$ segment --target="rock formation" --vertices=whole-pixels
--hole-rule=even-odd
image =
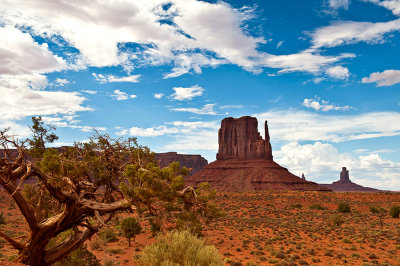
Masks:
[[[330,191],[330,190],[319,186],[313,182],[306,181],[294,175],[280,165],[273,161],[272,151],[271,147],[267,122],[265,122],[265,139],[263,139],[258,131],[258,123],[256,118],[247,116],[239,118],[226,118],[222,120],[220,129],[218,133],[219,150],[217,156],[217,160],[204,167],[201,171],[186,179],[187,184],[196,185],[202,182],[208,182],[215,188],[220,191],[243,191],[266,190],[307,190]]]
[[[338,181],[334,182],[331,184],[321,184],[319,185],[330,189],[333,191],[337,191],[348,192],[352,191],[365,192],[378,192],[379,190],[373,188],[365,187],[362,186],[352,182],[349,177],[349,171],[346,167],[342,167],[342,171],[340,173],[340,178]]]
[[[216,156],[217,160],[240,159],[248,159],[257,158],[261,159],[272,160],[272,152],[268,130],[267,121],[265,121],[265,141],[263,139],[258,131],[258,123],[256,118],[247,116],[245,116],[238,119],[228,118],[223,119],[218,133],[219,143],[219,151]]]
[[[191,169],[190,174],[188,175],[192,175],[198,172],[205,166],[209,163],[208,162],[205,158],[200,155],[193,155],[179,154],[175,152],[168,152],[166,153],[156,153],[155,155],[155,159],[159,162],[160,166],[161,167],[165,167],[175,161],[175,162],[179,162],[182,167],[184,166],[185,167]]]

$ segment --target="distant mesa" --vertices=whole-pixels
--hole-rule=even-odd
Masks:
[[[299,177],[292,174],[287,169],[282,167],[273,160],[267,121],[265,121],[265,139],[263,139],[258,131],[258,123],[256,118],[248,116],[244,116],[239,118],[226,118],[222,120],[218,135],[219,150],[217,154],[217,160],[204,167],[201,171],[186,179],[187,184],[192,185],[196,185],[202,182],[208,182],[215,188],[220,191],[236,191],[275,190],[327,191],[331,190],[323,187],[315,183],[304,180]]]
[[[191,170],[189,175],[192,175],[198,172],[205,166],[209,163],[208,162],[205,158],[200,155],[198,155],[178,154],[177,152],[168,152],[164,153],[156,153],[155,156],[156,161],[158,161],[161,168],[166,167],[175,161],[175,162],[179,162],[182,167],[185,167],[190,169]]]
[[[346,192],[356,191],[354,192],[377,192],[380,190],[373,188],[365,187],[352,182],[349,177],[349,171],[346,167],[342,167],[342,171],[340,173],[340,178],[338,181],[334,182],[331,184],[321,184],[319,185],[330,189],[333,191]]]

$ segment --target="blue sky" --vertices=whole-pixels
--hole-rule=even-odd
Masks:
[[[83,2],[79,1],[45,0],[0,0],[0,128],[10,127],[21,137],[27,136],[31,116],[42,116],[48,124],[56,126],[60,139],[56,145],[68,145],[76,141],[86,141],[94,129],[117,138],[133,136],[156,152],[176,151],[182,153],[200,154],[213,162],[218,147],[216,134],[223,117],[257,116],[262,133],[263,120],[268,120],[275,160],[297,175],[304,173],[308,180],[327,183],[337,180],[342,166],[349,167],[352,180],[360,184],[379,188],[400,190],[400,50],[398,46],[400,38],[400,0],[234,1],[159,0],[137,1],[131,0]]]

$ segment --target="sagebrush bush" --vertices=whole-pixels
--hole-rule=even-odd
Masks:
[[[394,218],[399,218],[400,214],[400,206],[392,206],[389,211],[390,216]]]
[[[174,231],[159,237],[157,242],[145,248],[140,256],[136,261],[138,265],[148,266],[159,265],[179,265],[192,266],[224,265],[223,260],[218,250],[213,245],[208,245],[201,239],[193,235],[187,231]]]
[[[331,219],[333,225],[336,226],[341,226],[344,222],[343,217],[341,215],[337,214],[336,214],[332,216]]]
[[[114,242],[117,241],[117,236],[113,229],[109,228],[105,228],[105,229],[99,232],[99,238],[105,242],[106,243],[110,242]]]
[[[340,202],[338,205],[338,211],[342,213],[346,213],[351,212],[351,208],[349,203],[344,202]]]

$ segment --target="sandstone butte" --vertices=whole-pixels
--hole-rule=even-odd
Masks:
[[[331,184],[321,184],[319,185],[330,189],[333,191],[346,192],[356,191],[357,192],[376,192],[380,191],[374,188],[366,187],[365,187],[352,182],[349,177],[349,171],[346,167],[342,167],[342,171],[340,173],[340,178],[338,181],[334,182]]]
[[[165,167],[172,163],[173,162],[179,162],[181,166],[183,166],[191,170],[189,175],[192,175],[198,172],[205,166],[209,163],[208,162],[205,158],[200,155],[180,154],[176,152],[167,152],[165,153],[156,153],[155,156],[156,161],[158,161],[161,168]]]
[[[218,135],[219,150],[216,157],[218,159],[204,167],[201,171],[186,179],[188,185],[196,185],[202,182],[208,182],[215,188],[220,191],[233,191],[237,192],[263,190],[289,190],[312,191],[330,191],[330,189],[320,186],[316,183],[304,180],[299,177],[292,174],[285,168],[274,162],[271,147],[267,121],[265,121],[265,138],[263,139],[258,131],[258,123],[256,118],[248,116],[244,116],[239,118],[226,118],[222,120]]]

